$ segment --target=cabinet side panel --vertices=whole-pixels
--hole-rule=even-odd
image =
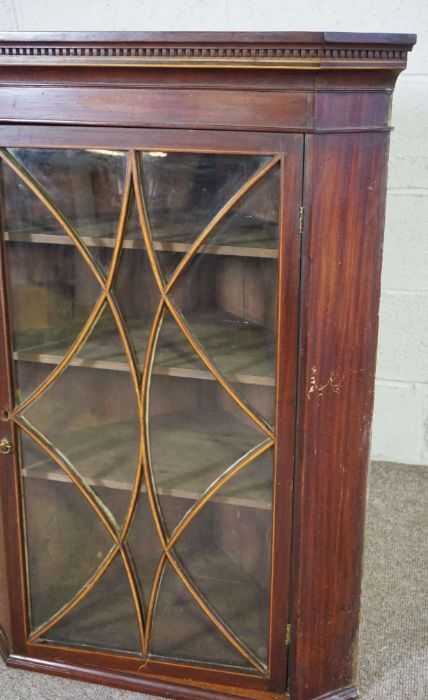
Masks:
[[[369,454],[374,385],[387,158],[389,136],[385,133],[315,135],[307,137],[305,185],[307,215],[303,262],[302,337],[299,401],[299,454],[297,464],[294,558],[294,607],[291,684],[296,700],[306,700],[351,684],[354,678],[359,612],[367,468]]]

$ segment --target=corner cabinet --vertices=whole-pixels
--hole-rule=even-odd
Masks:
[[[272,699],[354,698],[366,479],[372,411],[391,93],[415,39],[412,35],[301,33],[163,34],[0,34],[1,378],[0,648],[9,665],[176,698],[202,700],[227,698]]]

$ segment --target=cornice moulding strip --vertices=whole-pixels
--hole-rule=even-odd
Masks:
[[[305,69],[340,69],[347,68],[370,69],[376,68],[402,70],[406,64],[407,54],[410,49],[409,44],[393,45],[371,44],[356,46],[351,44],[345,45],[288,44],[268,43],[264,45],[233,43],[229,45],[215,45],[208,41],[200,45],[176,43],[154,45],[148,41],[139,45],[134,42],[121,42],[116,45],[101,40],[90,43],[54,42],[41,43],[12,41],[8,42],[0,37],[0,65],[15,65],[61,66],[66,65],[118,67],[186,67],[209,68],[221,67],[230,68]]]

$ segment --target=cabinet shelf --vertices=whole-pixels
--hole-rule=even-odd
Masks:
[[[263,236],[261,231],[254,225],[249,228],[242,228],[227,237],[228,245],[218,243],[214,245],[204,244],[203,249],[204,254],[274,259],[278,258],[278,253],[271,240],[271,236],[267,234]],[[66,245],[74,245],[70,238],[63,233],[43,230],[35,231],[34,228],[9,231],[5,231],[4,236],[5,241],[39,244]],[[153,245],[154,249],[159,252],[185,253],[191,248],[191,243],[180,240],[178,235],[171,236],[168,232],[164,232],[160,240],[154,240]],[[97,227],[93,225],[94,231],[92,235],[81,235],[80,239],[87,247],[113,248],[115,244],[115,237],[101,236],[97,233]],[[141,250],[145,248],[144,241],[136,236],[133,238],[127,237],[124,241],[122,247],[126,249]],[[240,245],[240,238],[245,240],[246,245]],[[90,227],[85,225],[85,233],[89,231]]]
[[[152,434],[156,431],[156,463],[154,471],[158,495],[192,500],[198,500],[209,485],[236,460],[236,444],[242,445],[243,454],[256,445],[249,443],[247,427],[243,424],[241,430],[230,436],[230,416],[225,412],[219,412],[215,420],[210,419],[209,424],[196,410],[191,423],[178,414],[166,414],[151,418],[150,427]],[[61,450],[78,470],[83,455],[85,468],[83,476],[91,486],[111,489],[131,491],[136,468],[134,454],[139,438],[139,425],[128,421],[91,427],[62,434],[60,440]],[[231,487],[229,482],[227,497],[223,496],[220,489],[212,499],[216,502],[266,510],[271,510],[271,488],[266,483],[266,473],[261,469],[259,482],[254,484],[254,477],[245,483],[245,468],[240,474],[237,496],[231,495]],[[46,460],[38,460],[22,469],[23,477],[69,482],[68,478],[47,456]],[[220,470],[215,471],[213,464],[218,464],[219,450],[224,457],[224,464]],[[48,435],[52,442],[56,445],[55,435]],[[142,493],[146,490],[142,485]]]
[[[188,316],[190,325],[196,336],[204,339],[204,346],[208,355],[212,359],[228,378],[233,377],[234,382],[270,387],[274,387],[274,360],[273,343],[266,341],[266,329],[223,311],[207,311]],[[119,354],[117,339],[117,329],[113,327],[101,331],[95,330],[78,354],[69,362],[72,366],[121,371],[129,371],[129,365],[123,361],[123,353]],[[154,374],[212,380],[213,376],[208,370],[200,369],[201,363],[184,337],[178,346],[175,335],[173,343],[168,345],[168,328],[164,327],[162,348],[156,356],[156,362],[153,369]],[[15,360],[56,365],[61,361],[80,329],[75,329],[75,335],[69,335],[50,343],[35,342],[35,337],[29,333],[22,337],[19,344],[27,346],[14,352],[13,356]],[[131,336],[134,347],[145,347],[148,333],[148,324],[133,321],[126,324]]]

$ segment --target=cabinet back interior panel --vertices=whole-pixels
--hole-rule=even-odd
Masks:
[[[1,352],[0,650],[10,665],[176,698],[354,699],[355,663],[368,438],[371,417],[390,100],[394,83],[415,40],[413,35],[274,34],[48,34],[0,34],[0,110]]]

